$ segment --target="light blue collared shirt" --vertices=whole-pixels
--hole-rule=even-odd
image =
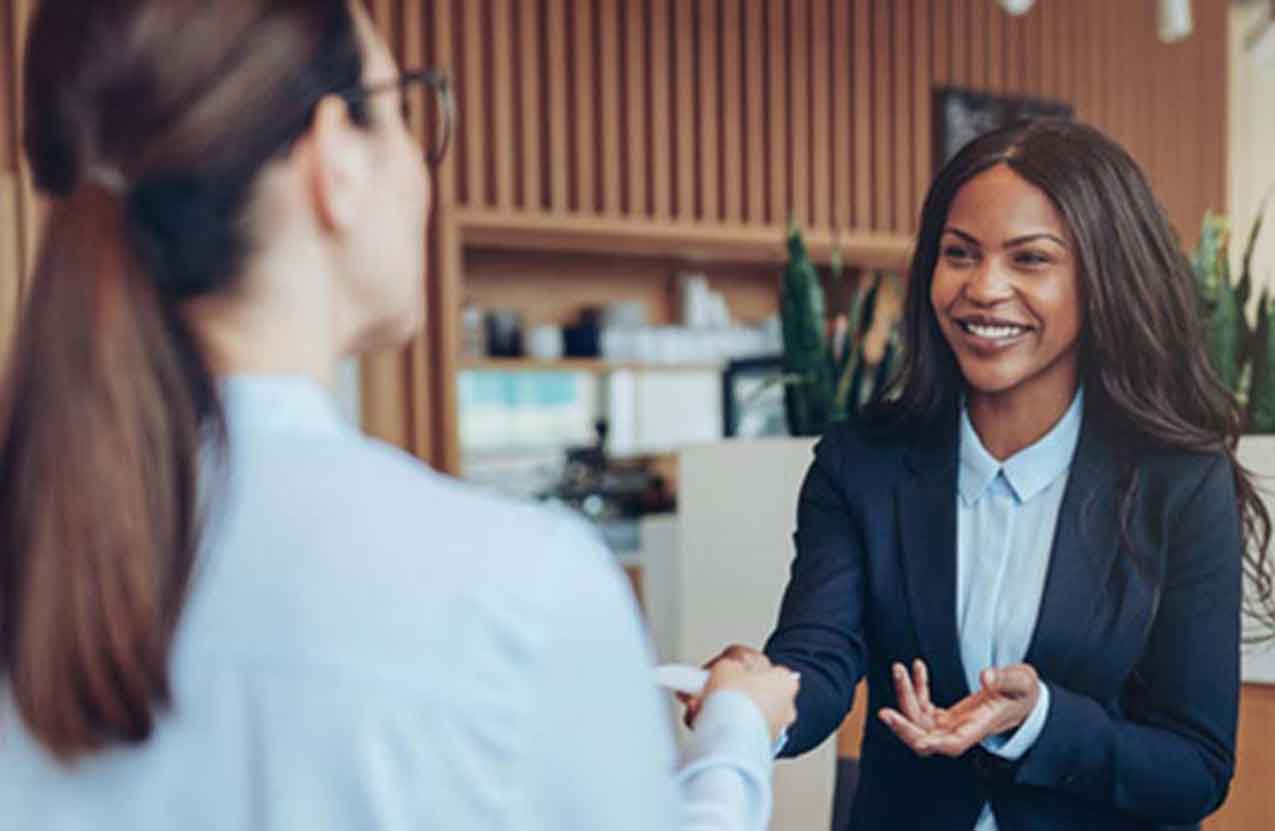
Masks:
[[[1043,438],[1000,463],[984,447],[964,407],[961,416],[957,511],[957,610],[961,657],[970,689],[979,690],[981,670],[1023,662],[1036,625],[1062,499],[1082,426],[1083,390],[1079,390],[1065,414]],[[982,742],[986,749],[1010,760],[1018,759],[1031,748],[1043,728],[1049,709],[1049,691],[1042,682],[1038,702],[1026,721],[1010,736],[993,736]],[[986,805],[976,826],[976,831],[993,831],[997,828],[990,806]]]
[[[208,530],[171,655],[172,706],[140,746],[116,746],[66,767],[55,762],[24,728],[6,686],[0,682],[0,826],[6,829],[167,831],[171,829],[505,831],[654,831],[765,828],[770,812],[770,741],[760,710],[739,692],[708,696],[679,770],[664,694],[657,691],[634,600],[612,557],[579,523],[538,508],[494,498],[439,475],[400,451],[358,435],[322,388],[304,378],[232,378],[223,386],[231,449],[228,486]]]

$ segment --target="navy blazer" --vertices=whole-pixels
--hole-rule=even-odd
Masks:
[[[1233,771],[1240,674],[1242,546],[1232,467],[1224,455],[1162,450],[1135,454],[1138,482],[1125,547],[1120,530],[1118,444],[1102,434],[1087,413],[1061,506],[1039,616],[1026,658],[1051,690],[1051,710],[1037,742],[1019,762],[1007,763],[977,748],[960,758],[918,757],[875,716],[882,706],[898,707],[890,672],[892,662],[927,661],[935,704],[948,707],[969,694],[959,650],[956,611],[958,425],[910,439],[872,437],[858,428],[839,424],[820,441],[800,494],[795,558],[777,626],[765,649],[772,660],[800,671],[802,684],[784,756],[798,755],[816,747],[842,724],[859,681],[866,675],[869,707],[850,829],[972,831],[984,802],[990,799],[1001,831],[1191,828],[1223,803]]]

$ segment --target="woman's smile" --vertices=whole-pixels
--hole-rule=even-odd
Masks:
[[[980,315],[964,315],[953,319],[958,329],[966,335],[964,339],[971,349],[985,353],[992,356],[1022,343],[1036,330],[1033,326],[1010,320]]]

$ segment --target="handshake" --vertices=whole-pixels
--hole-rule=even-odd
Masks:
[[[795,699],[799,686],[799,674],[773,664],[762,652],[740,645],[732,645],[704,665],[703,669],[674,665],[668,665],[657,668],[657,679],[661,685],[673,690],[685,707],[684,722],[692,729],[704,700],[714,692],[727,691],[742,693],[757,706],[768,726],[773,743],[796,718]]]
[[[909,668],[897,662],[892,668],[898,707],[883,707],[876,715],[905,744],[919,756],[943,755],[956,758],[990,737],[1009,734],[1018,729],[1038,707],[1043,687],[1034,668],[1026,663],[987,669],[980,674],[980,688],[951,707],[938,707],[931,701],[928,667],[918,659]],[[657,681],[674,691],[685,706],[684,722],[692,728],[705,698],[716,690],[731,690],[745,694],[762,712],[773,742],[796,718],[795,697],[799,687],[799,674],[774,664],[760,651],[733,644],[698,670],[690,667],[668,666],[657,668]]]

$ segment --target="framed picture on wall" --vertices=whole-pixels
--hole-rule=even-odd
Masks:
[[[782,356],[734,360],[729,362],[723,372],[723,433],[725,437],[752,438],[789,435],[785,407]]]
[[[934,93],[934,155],[936,171],[949,161],[967,143],[980,135],[1021,120],[1037,118],[1071,119],[1073,115],[1072,107],[1064,102],[1052,99],[998,96],[955,87],[938,87]]]

